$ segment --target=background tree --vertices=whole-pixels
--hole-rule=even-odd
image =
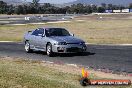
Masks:
[[[130,3],[129,6],[130,9],[132,9],[132,3]]]
[[[98,12],[101,13],[105,12],[105,9],[102,7],[98,7]]]
[[[92,12],[92,7],[89,5],[85,5],[87,6],[84,6],[82,13],[87,14],[93,13]]]
[[[98,10],[97,5],[91,5],[92,12],[98,12]]]
[[[130,3],[129,7],[126,7],[122,5],[115,5],[102,3],[101,6],[98,7],[97,5],[85,5],[80,3],[71,5],[71,6],[58,7],[49,3],[44,3],[46,4],[40,5],[39,2],[41,0],[32,0],[32,3],[30,4],[24,4],[16,6],[11,5],[7,5],[5,2],[1,1],[0,2],[0,14],[76,14],[74,13],[79,14],[84,14],[97,13],[97,12],[101,13],[105,12],[106,9],[113,10],[115,9],[116,11],[116,9],[121,10],[127,8],[132,8],[132,3]]]
[[[14,6],[12,5],[8,5],[7,10],[8,8],[7,13],[9,15],[14,14]]]
[[[33,0],[32,2],[34,6],[38,6],[40,0]]]
[[[7,10],[7,3],[6,3],[2,1],[0,1],[0,14],[5,14]]]
[[[104,3],[103,4],[102,2],[101,7],[105,9],[107,8],[107,5]]]
[[[15,10],[15,14],[21,15],[19,14],[24,14],[24,10],[22,5],[20,5],[16,7]]]
[[[108,4],[107,8],[108,10],[112,10],[113,9],[113,5],[112,4]]]

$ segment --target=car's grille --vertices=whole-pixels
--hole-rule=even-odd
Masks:
[[[79,52],[80,50],[80,48],[74,47],[70,48],[67,48],[67,52]]]

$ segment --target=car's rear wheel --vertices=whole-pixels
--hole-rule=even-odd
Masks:
[[[31,53],[32,51],[32,49],[30,49],[30,44],[27,40],[25,43],[25,50],[27,53]]]
[[[49,57],[51,57],[53,56],[52,48],[52,45],[49,43],[48,45],[47,43],[46,52]]]

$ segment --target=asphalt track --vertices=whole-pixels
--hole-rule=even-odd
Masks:
[[[57,55],[54,57],[49,57],[44,53],[42,52],[26,53],[24,49],[24,45],[21,43],[10,43],[2,42],[4,43],[0,43],[0,56],[20,57],[23,58],[36,59],[41,60],[50,61],[58,63],[63,63],[74,64],[81,65],[92,68],[97,69],[109,69],[110,71],[119,72],[132,73],[132,46],[127,46],[107,45],[87,45],[88,51],[87,49],[87,53],[83,54],[71,54]]]

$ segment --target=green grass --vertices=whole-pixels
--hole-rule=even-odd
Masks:
[[[12,61],[8,60],[0,60],[0,88],[78,88],[76,84],[77,84],[78,80],[78,75],[74,75],[57,71],[57,70],[46,67],[43,66],[39,64],[39,62],[30,61],[26,60],[16,60]]]
[[[0,88],[83,88],[79,83],[78,79],[79,80],[81,77],[80,75],[69,73],[63,72],[60,70],[54,69],[45,65],[42,65],[42,62],[33,60],[15,59],[0,59]],[[126,87],[131,88],[131,86],[99,86],[95,86],[95,87],[96,88],[128,88]],[[96,76],[90,75],[91,80],[92,79],[96,79]],[[90,86],[93,87],[94,87],[94,86]],[[87,87],[89,88],[89,86]],[[61,69],[61,66],[60,67]]]
[[[126,19],[114,20],[110,19],[108,20],[90,19],[86,19],[86,20],[83,18],[84,21],[76,21],[76,19],[69,23],[58,23],[52,24],[54,23],[49,23],[42,25],[33,25],[17,26],[1,25],[0,28],[0,41],[22,41],[24,33],[30,30],[34,29],[38,27],[62,27],[67,29],[72,33],[73,33],[80,38],[81,38],[87,42],[89,43],[104,44],[122,44],[126,43],[131,44],[132,42],[132,20]]]

